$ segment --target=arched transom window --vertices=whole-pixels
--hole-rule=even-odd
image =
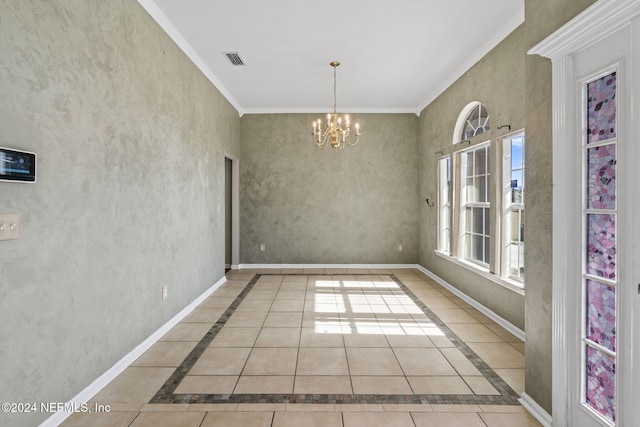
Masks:
[[[459,116],[454,133],[454,144],[467,140],[477,135],[481,134],[490,130],[490,117],[486,107],[479,102],[475,101],[465,106]]]

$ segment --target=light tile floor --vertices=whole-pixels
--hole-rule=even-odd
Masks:
[[[320,426],[324,427],[429,426],[509,427],[540,426],[514,399],[524,391],[524,344],[474,308],[416,270],[291,269],[287,270],[243,270],[230,272],[227,282],[91,400],[91,404],[110,405],[111,413],[73,414],[63,426],[183,426],[187,427],[238,426]]]

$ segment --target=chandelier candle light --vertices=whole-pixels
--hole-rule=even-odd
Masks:
[[[333,113],[327,114],[327,125],[323,130],[321,118],[313,122],[313,139],[315,144],[322,149],[326,149],[330,144],[332,148],[343,149],[345,144],[352,145],[356,145],[359,141],[361,135],[358,122],[355,125],[355,141],[350,141],[348,137],[351,131],[349,116],[339,117],[336,111],[336,68],[341,64],[337,60],[330,63],[334,70],[334,100]]]

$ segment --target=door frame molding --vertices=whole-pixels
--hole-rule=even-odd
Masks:
[[[575,202],[575,197],[582,197],[570,193],[576,174],[576,170],[567,166],[581,148],[575,144],[567,144],[563,142],[577,140],[578,119],[573,109],[576,97],[576,90],[572,55],[613,34],[630,25],[632,20],[640,13],[640,3],[636,0],[599,0],[544,40],[528,51],[530,55],[539,55],[552,60],[553,124],[553,254],[566,254],[566,259],[579,263],[582,255],[572,253],[573,247],[570,243],[576,233],[566,225],[572,223],[571,208]],[[570,373],[568,355],[570,337],[565,333],[572,326],[574,315],[570,313],[569,288],[565,284],[574,279],[567,276],[574,269],[560,262],[553,262],[552,291],[552,390],[553,424],[559,426],[570,426],[569,413],[570,398],[569,393]]]
[[[231,172],[232,178],[231,193],[231,214],[232,218],[231,231],[231,269],[239,269],[240,259],[240,246],[239,242],[240,230],[239,219],[240,215],[239,200],[240,175],[239,168],[239,159],[229,154],[224,154],[224,158],[231,160]]]

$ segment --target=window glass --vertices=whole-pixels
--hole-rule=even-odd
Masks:
[[[463,181],[465,185],[464,192],[466,196],[465,204],[462,208],[461,224],[463,224],[462,236],[465,241],[463,247],[465,252],[463,258],[480,264],[488,268],[489,263],[490,249],[490,213],[489,194],[490,188],[489,158],[490,149],[488,143],[468,150],[463,154],[466,164],[463,169],[466,173]]]
[[[520,282],[524,281],[525,270],[524,263],[524,253],[525,245],[524,238],[525,216],[525,136],[523,132],[519,132],[504,139],[503,148],[504,153],[503,170],[504,183],[502,188],[505,188],[503,223],[503,239],[505,251],[501,254],[503,266],[502,275]]]
[[[489,115],[486,109],[482,104],[478,103],[469,114],[466,119],[464,129],[461,136],[461,140],[467,140],[477,135],[481,134],[490,130],[490,124]]]

